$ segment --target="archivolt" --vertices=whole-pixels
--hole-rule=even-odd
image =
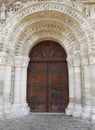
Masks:
[[[74,44],[76,44],[75,47],[76,45],[78,49],[80,48],[79,45],[81,44],[78,44],[77,37],[76,38],[75,33],[74,35],[72,30],[71,30],[65,25],[61,23],[55,21],[51,21],[47,20],[48,21],[44,20],[46,21],[40,21],[35,23],[31,25],[31,24],[27,27],[25,28],[24,33],[23,31],[21,35],[17,35],[20,36],[16,39],[18,39],[15,49],[16,47],[16,52],[18,49],[21,54],[20,50],[22,50],[21,47],[22,49],[24,45],[25,46],[27,47],[27,43],[26,41],[28,38],[29,37],[32,35],[32,36],[35,35],[35,34],[41,32],[39,33],[45,32],[49,32],[47,33],[51,32],[55,32],[55,34],[58,32],[60,32],[60,35],[61,35],[65,38],[63,39],[67,39],[69,42],[69,43],[64,45],[65,49],[70,48],[70,46],[73,46],[74,48]],[[59,35],[58,39],[60,39],[60,37]],[[48,36],[47,34],[47,38],[49,38]],[[43,35],[44,37],[44,34]]]
[[[11,55],[14,52],[19,55],[23,54],[22,50],[24,50],[24,48],[22,47],[28,48],[28,43],[27,45],[26,41],[29,41],[31,34],[33,39],[35,38],[32,36],[37,36],[38,34],[45,35],[41,32],[45,32],[45,34],[48,34],[48,35],[44,37],[47,37],[47,39],[50,32],[51,35],[51,31],[53,35],[55,30],[55,35],[59,32],[60,32],[63,38],[67,40],[69,44],[67,46],[67,43],[63,46],[68,49],[67,47],[70,44],[75,46],[70,47],[76,48],[75,49],[80,47],[81,52],[85,52],[82,50],[84,47],[87,52],[87,47],[88,45],[90,49],[90,44],[88,43],[93,43],[94,40],[93,37],[90,26],[87,22],[85,18],[78,12],[71,8],[64,5],[62,5],[58,3],[53,3],[51,2],[47,4],[41,3],[33,5],[33,4],[27,7],[26,7],[13,16],[13,18],[9,20],[5,27],[4,31],[3,29],[4,39],[5,48],[4,48],[8,53],[8,49],[11,48]],[[49,22],[50,20],[53,24],[52,25],[56,27],[54,29],[54,27],[50,29]],[[43,20],[45,24],[41,24],[41,23]],[[47,26],[48,24],[48,27],[45,27]],[[31,41],[33,41],[32,38]],[[34,31],[33,29],[34,26]],[[38,39],[39,41],[39,36]],[[49,9],[50,7],[50,11]],[[64,9],[65,7],[65,11]],[[56,25],[55,23],[56,21]],[[44,26],[45,25],[46,24],[46,26]]]

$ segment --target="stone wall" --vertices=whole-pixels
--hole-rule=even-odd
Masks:
[[[71,0],[65,1],[59,0],[32,0],[26,2],[24,1],[20,2],[16,1],[8,3],[4,3],[1,5],[0,22],[0,81],[0,118],[11,118],[25,115],[29,114],[29,108],[26,101],[27,75],[27,69],[29,61],[29,53],[33,46],[37,43],[44,40],[50,40],[57,41],[65,50],[67,54],[67,58],[69,74],[69,99],[70,101],[66,110],[66,115],[71,115],[75,117],[79,117],[90,120],[95,122],[95,91],[94,93],[95,85],[95,78],[94,74],[95,68],[95,30],[94,24],[95,22],[95,1],[75,1]]]

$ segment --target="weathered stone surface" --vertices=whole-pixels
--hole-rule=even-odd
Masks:
[[[0,124],[0,130],[93,130],[95,129],[95,125],[88,121],[84,121],[76,118],[71,118],[73,117],[66,116],[63,114],[55,114],[57,113],[53,114],[32,114],[31,112],[30,116],[27,116],[23,118],[23,117],[21,118],[10,120],[1,121]]]
[[[53,40],[59,43],[65,50],[67,54],[68,69],[69,77],[69,97],[70,101],[68,106],[66,109],[66,114],[85,119],[91,120],[95,123],[95,62],[95,5],[95,1],[73,0],[20,0],[22,1],[10,0],[11,1],[5,0],[7,1],[0,1],[3,4],[0,4],[0,90],[0,119],[2,119],[28,115],[29,113],[29,108],[27,105],[26,99],[27,69],[29,61],[29,53],[33,46],[40,41],[49,40]],[[38,127],[33,126],[33,129],[38,129]],[[55,128],[57,129],[57,125]],[[85,129],[84,127],[81,129]]]

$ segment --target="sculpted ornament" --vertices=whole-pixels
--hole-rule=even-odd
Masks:
[[[13,65],[13,58],[11,57],[7,57],[6,60],[6,64],[9,65]]]
[[[21,66],[22,64],[22,56],[19,56],[15,57],[14,62],[16,67],[17,66]]]
[[[14,58],[16,59],[15,60],[14,63],[15,61],[15,66],[23,67],[27,67],[29,62],[29,58],[28,57],[18,56]]]
[[[5,19],[6,18],[5,14],[6,8],[5,4],[2,4],[1,9],[1,19]]]
[[[91,54],[89,57],[89,60],[90,64],[95,64],[95,54]]]
[[[88,65],[89,62],[88,59],[89,61],[88,57],[85,57],[81,59],[81,64],[82,66],[87,65]],[[83,56],[82,55],[82,57],[83,57]]]
[[[22,67],[28,67],[29,61],[30,60],[29,57],[23,57]]]
[[[67,58],[67,62],[69,67],[73,67],[73,60],[71,56],[68,56]]]
[[[73,63],[74,67],[79,67],[81,64],[81,60],[79,59],[73,59]]]

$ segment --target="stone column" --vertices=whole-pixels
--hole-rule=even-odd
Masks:
[[[84,57],[86,58],[82,58],[83,73],[83,106],[82,117],[83,119],[87,119],[90,120],[91,116],[91,86],[90,73],[90,69],[88,61],[88,58]]]
[[[14,93],[13,106],[12,112],[13,116],[18,116],[19,115],[20,117],[21,113],[21,78],[22,74],[21,76],[22,61],[22,56],[18,56],[16,57],[15,58],[15,62],[14,60],[15,66],[14,79]]]
[[[73,114],[74,117],[81,117],[82,111],[82,92],[81,79],[81,72],[80,59],[77,59],[73,61],[74,67],[74,75],[75,89],[75,93],[74,91],[75,95],[75,104]]]
[[[66,110],[66,115],[72,115],[73,113],[74,106],[75,98],[74,100],[75,96],[74,88],[75,90],[74,85],[74,71],[72,59],[67,58],[69,59],[67,59],[68,63],[68,67],[69,77],[69,102],[68,106]]]
[[[3,119],[4,117],[4,96],[3,98],[4,94],[4,82],[5,70],[6,58],[5,54],[2,54],[1,52],[0,57],[0,119]]]
[[[91,121],[95,123],[95,55],[91,54],[93,55],[90,55],[89,59],[90,63],[90,75],[91,87],[92,101],[92,108],[91,117]]]
[[[21,73],[22,77],[21,75],[21,104],[22,114],[25,115],[29,114],[30,110],[26,101],[27,87],[27,69],[29,62],[29,58],[27,57],[23,57],[23,60]]]
[[[12,76],[11,78],[12,74],[12,70],[13,60],[11,57],[6,57],[6,63],[5,70],[4,83],[4,93],[3,91],[4,97],[3,95],[4,99],[4,117],[6,118],[10,118],[11,116],[11,99],[10,101],[11,97],[11,83],[12,81],[11,80]]]

